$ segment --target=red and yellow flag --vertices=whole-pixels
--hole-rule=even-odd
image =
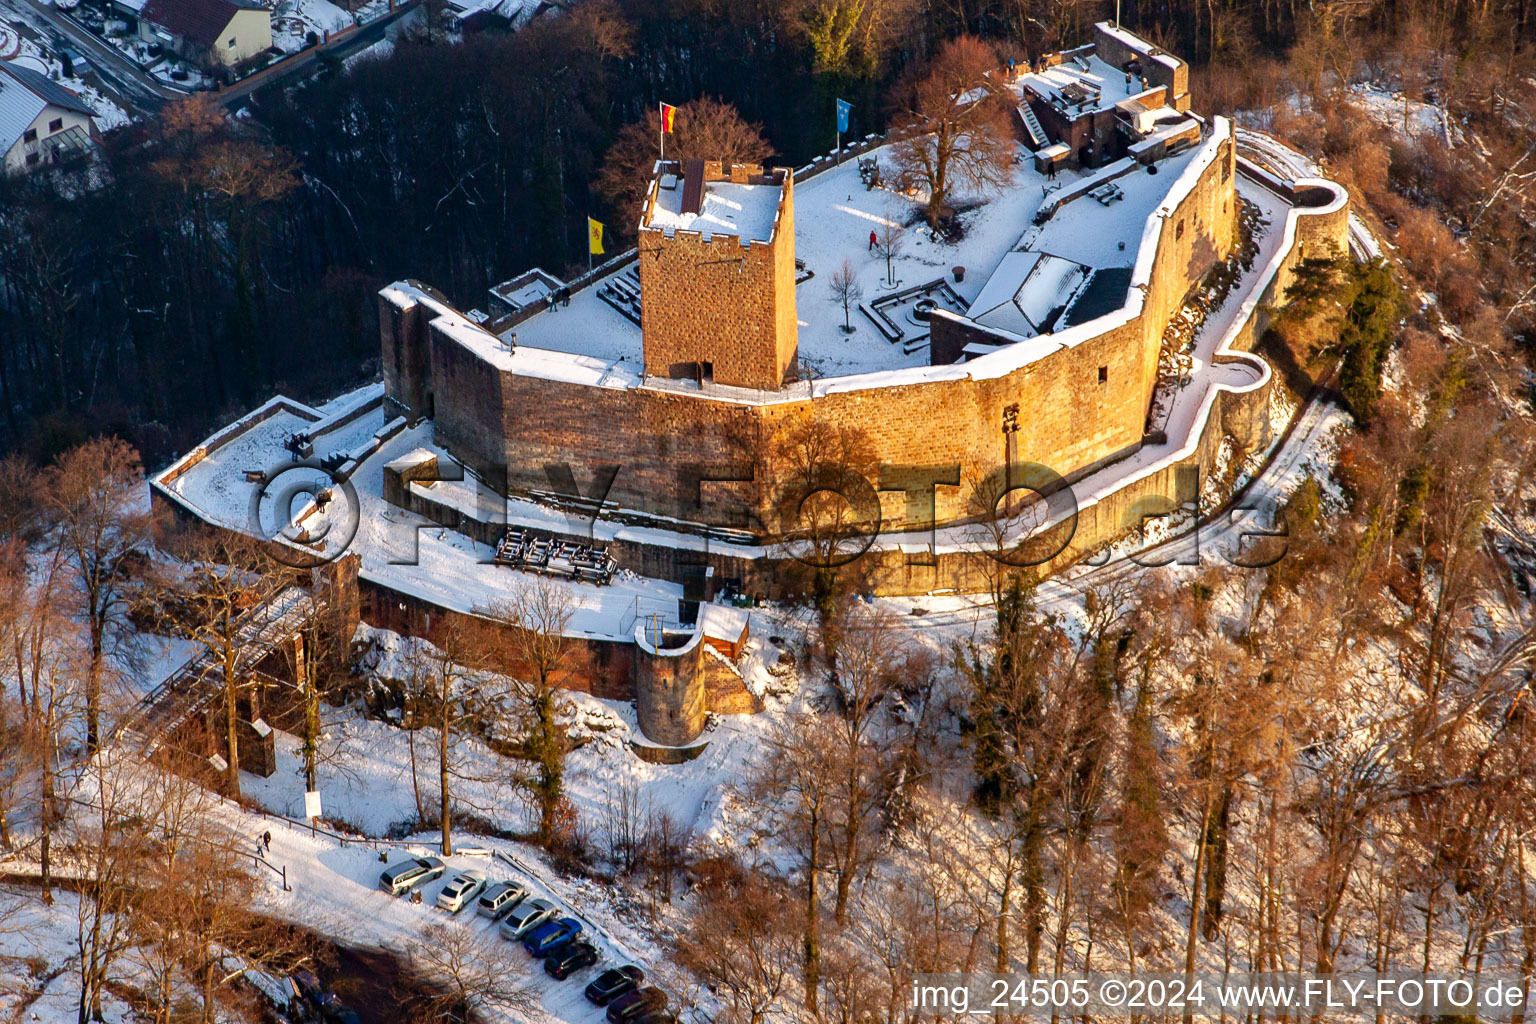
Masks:
[[[660,107],[661,130],[665,133],[673,133],[676,107],[661,102]]]

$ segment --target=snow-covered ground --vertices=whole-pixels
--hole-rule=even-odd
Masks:
[[[80,897],[70,891],[56,891],[51,907],[43,904],[33,889],[19,885],[11,889],[0,885],[0,1019],[40,1024],[75,1024],[78,1020],[78,950],[75,942],[79,932]],[[109,992],[103,998],[103,1014],[109,1024],[130,1020],[125,1003]]]
[[[944,278],[967,303],[974,300],[1005,254],[1015,247],[1050,190],[1067,185],[1094,172],[1064,171],[1051,183],[1034,170],[1021,149],[1011,183],[996,192],[955,198],[964,237],[958,244],[935,238],[922,218],[923,197],[910,197],[887,187],[866,189],[855,157],[794,185],[795,253],[814,276],[796,287],[799,353],[816,376],[838,376],[877,370],[928,365],[927,348],[907,352],[889,342],[855,308],[852,334],[842,332],[843,308],[832,294],[831,280],[846,259],[854,270],[863,301],[870,302],[887,293]],[[568,308],[539,315],[516,327],[519,345],[547,348],[607,360],[637,374],[643,366],[640,328],[600,299],[595,285],[574,294]],[[869,246],[869,235],[890,224],[901,228],[900,252],[891,260],[894,284],[888,279],[886,261]],[[1117,204],[1114,238],[1141,238],[1129,204]],[[890,146],[874,149],[865,157],[879,160],[887,180],[895,175]],[[1097,238],[1097,232],[1063,232],[1057,240],[1065,244]],[[1115,253],[1116,264],[1128,265],[1135,256],[1133,243],[1128,254]],[[954,266],[966,267],[965,281],[955,283],[951,271]],[[1152,179],[1166,187],[1177,175]]]
[[[319,40],[324,40],[327,32],[337,32],[357,24],[352,15],[328,0],[278,0],[273,6],[273,45],[288,54],[306,48],[311,33]]]

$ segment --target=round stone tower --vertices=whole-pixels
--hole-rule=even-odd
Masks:
[[[700,629],[688,633],[657,631],[642,623],[636,626],[634,634],[635,650],[634,679],[639,726],[645,737],[656,744],[679,746],[691,743],[703,730],[706,714],[706,696],[703,661],[704,636]]]

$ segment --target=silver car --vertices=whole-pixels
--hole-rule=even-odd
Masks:
[[[491,886],[482,894],[477,902],[477,915],[495,920],[524,900],[530,895],[530,889],[516,882],[508,880],[497,883]]]
[[[381,890],[393,895],[398,895],[439,877],[446,871],[446,865],[441,859],[434,857],[412,858],[393,865],[381,873],[379,885]]]
[[[521,902],[510,911],[502,920],[499,927],[502,937],[511,940],[518,940],[536,928],[557,916],[558,909],[545,900],[535,899]]]
[[[457,913],[470,904],[484,889],[487,883],[487,877],[481,872],[471,870],[457,873],[445,885],[437,897],[436,906],[452,913]]]

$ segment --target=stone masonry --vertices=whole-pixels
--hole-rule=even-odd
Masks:
[[[776,192],[778,209],[770,240],[747,240],[717,231],[667,230],[652,226],[661,176],[653,179],[647,193],[638,242],[645,372],[658,377],[710,379],[724,385],[777,391],[795,362],[797,343],[793,202],[793,171],[783,167],[767,172],[753,164],[722,165],[719,161],[701,161],[705,182],[727,182]],[[682,175],[683,169],[672,163],[660,166],[662,175]]]

